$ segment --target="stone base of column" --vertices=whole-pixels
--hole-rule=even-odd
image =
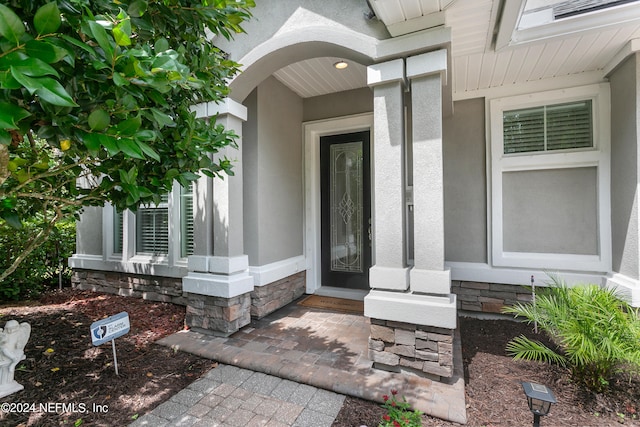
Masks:
[[[373,290],[365,298],[365,316],[371,318],[371,330],[369,342],[369,357],[374,363],[374,368],[420,375],[438,380],[453,377],[453,338],[457,323],[456,296],[453,294],[437,296],[418,294],[411,292],[396,292]]]
[[[198,332],[202,332],[219,336],[228,336],[236,332],[241,328],[249,324],[251,320],[250,310],[251,304],[251,299],[250,292],[229,298],[203,295],[199,294],[186,293],[187,301],[186,315],[185,319],[187,326]]]
[[[371,332],[369,340],[369,357],[373,362],[375,368],[396,372],[402,372],[421,376],[436,377],[435,379],[449,378],[453,377],[453,342],[454,330],[371,318]]]

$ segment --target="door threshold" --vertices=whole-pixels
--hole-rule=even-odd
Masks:
[[[362,301],[364,300],[364,297],[370,292],[367,290],[351,289],[335,287],[326,286],[322,286],[314,292],[315,295],[331,297]]]

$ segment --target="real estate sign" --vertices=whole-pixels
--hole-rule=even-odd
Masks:
[[[122,312],[117,314],[95,322],[91,324],[90,329],[91,331],[92,345],[97,346],[129,333],[130,325],[129,317],[127,312]]]

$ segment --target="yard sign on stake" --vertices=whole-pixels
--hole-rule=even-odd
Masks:
[[[92,345],[97,346],[111,340],[114,359],[114,364],[116,375],[119,375],[118,368],[115,344],[115,339],[128,333],[130,329],[130,324],[129,317],[127,312],[123,312],[95,322],[91,324],[90,328],[92,340]]]

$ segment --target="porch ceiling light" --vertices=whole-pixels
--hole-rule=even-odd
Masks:
[[[339,61],[333,64],[336,69],[340,70],[345,69],[348,67],[348,63],[346,61],[342,60]]]
[[[538,384],[526,382],[522,382],[522,386],[527,399],[529,408],[534,415],[533,427],[540,427],[540,416],[548,415],[551,405],[557,402],[553,392],[546,386]]]

